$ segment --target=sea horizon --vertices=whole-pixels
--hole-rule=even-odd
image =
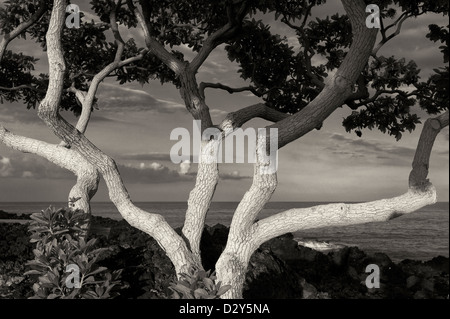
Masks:
[[[428,260],[439,255],[449,257],[449,202],[438,202],[434,204],[426,206],[414,212],[386,222],[362,224],[342,227],[329,227],[310,229],[293,233],[294,237],[300,241],[307,242],[325,242],[335,245],[356,246],[369,253],[380,252],[386,253],[393,261],[397,262],[405,259]],[[181,227],[184,223],[187,201],[178,201],[174,202],[164,201],[148,201],[144,202],[134,202],[136,206],[150,213],[159,213],[174,228]],[[205,221],[205,225],[212,226],[219,224],[229,226],[236,208],[239,202],[223,201],[213,201]],[[66,202],[42,202],[0,202],[0,210],[10,213],[27,214],[45,209],[51,205],[56,208],[67,207]],[[335,202],[312,202],[300,201],[284,202],[274,201],[266,204],[257,218],[261,219],[292,208],[307,208],[313,206]],[[92,201],[91,206],[93,215],[118,220],[123,220],[122,216],[111,201]]]

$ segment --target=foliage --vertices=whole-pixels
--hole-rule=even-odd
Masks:
[[[211,273],[210,271],[198,270],[193,267],[186,273],[182,273],[178,279],[171,283],[170,288],[173,292],[173,299],[217,299],[229,290],[231,286],[227,285],[221,286],[221,282],[216,283],[216,278],[215,273]]]
[[[13,261],[10,260],[6,261],[0,261],[0,299],[23,299],[30,296],[34,293],[31,288],[32,284],[27,276],[23,275],[25,268],[25,264],[21,261]]]
[[[7,262],[0,261],[0,286],[7,285],[5,286],[10,286],[14,284],[17,284],[21,282],[25,279],[22,275],[24,270],[24,265],[21,263],[17,261],[5,261]]]
[[[33,257],[32,250],[32,245],[28,242],[27,230],[26,225],[13,223],[0,223],[0,254],[2,261],[16,261],[21,262],[29,259]]]
[[[184,56],[177,48],[181,46],[189,47],[195,52],[200,51],[211,36],[226,25],[233,24],[237,31],[215,39],[214,45],[224,43],[230,61],[238,63],[240,76],[254,86],[255,90],[270,107],[292,114],[301,110],[319,94],[323,87],[323,81],[329,74],[337,69],[345,57],[352,42],[351,26],[347,15],[334,14],[328,17],[311,18],[313,9],[324,4],[323,0],[282,1],[268,0],[222,0],[213,2],[205,0],[141,0],[132,2],[107,0],[90,0],[91,9],[100,23],[89,20],[82,14],[81,28],[77,29],[64,29],[62,39],[67,69],[61,106],[77,115],[81,113],[81,105],[73,93],[68,90],[71,86],[86,91],[95,74],[113,61],[117,46],[111,39],[110,14],[115,11],[118,24],[127,29],[138,27],[137,20],[129,6],[130,2],[138,7],[150,27],[152,37],[167,48],[170,53],[183,62]],[[358,94],[345,102],[354,111],[342,122],[345,128],[361,137],[363,129],[378,129],[400,139],[403,132],[414,130],[420,119],[412,107],[418,105],[429,114],[436,114],[446,109],[448,104],[448,66],[434,70],[427,80],[420,81],[417,63],[392,56],[388,57],[381,56],[370,60],[357,85]],[[7,51],[0,67],[0,86],[7,88],[25,86],[17,90],[0,90],[0,98],[12,102],[22,101],[31,109],[42,99],[47,86],[48,75],[33,72],[35,58]],[[5,2],[0,12],[0,22],[2,33],[9,32],[20,23],[27,20],[43,2],[48,9],[38,22],[20,35],[24,37],[29,36],[46,48],[45,37],[52,4],[50,0],[20,0]],[[121,67],[109,74],[121,83],[136,81],[142,85],[156,79],[164,83],[172,83],[179,87],[180,81],[171,70],[151,53],[147,53],[142,59]],[[448,15],[448,1],[435,1],[377,0],[365,2],[378,4],[385,26],[401,17],[416,17],[425,13]],[[444,58],[444,63],[448,63],[448,27],[431,24],[426,37],[438,44]],[[266,19],[261,19],[262,15],[271,16],[295,32],[297,39],[293,40],[274,33]],[[131,58],[141,53],[144,48],[138,46],[135,38],[124,38],[125,45],[122,59]],[[243,11],[246,16],[241,22],[238,18]]]
[[[27,263],[31,270],[27,271],[24,275],[34,275],[38,281],[32,286],[35,294],[32,298],[39,299],[53,299],[57,298],[66,299],[104,299],[118,296],[117,288],[119,287],[121,271],[110,272],[107,268],[98,266],[97,261],[99,257],[108,248],[95,248],[96,239],[92,239],[86,242],[84,238],[85,232],[83,228],[89,221],[89,215],[80,210],[62,209],[56,210],[51,207],[44,211],[30,215],[33,220],[28,228],[31,233],[30,242],[36,243],[36,247],[33,251],[35,259]],[[78,266],[80,287],[69,288],[67,284],[71,279],[67,266]]]
[[[273,12],[275,17],[295,32],[298,40],[298,46],[287,39],[271,33],[269,26],[262,20],[245,20],[240,34],[230,41],[226,47],[230,60],[238,62],[240,67],[239,72],[242,78],[251,81],[257,91],[263,94],[264,101],[273,108],[292,114],[301,110],[319,94],[323,87],[324,79],[339,67],[345,57],[352,42],[351,26],[347,16],[337,14],[324,18],[306,19],[314,6],[322,5],[325,1],[282,1],[278,4],[271,1],[259,1],[255,12]],[[448,67],[436,69],[428,80],[420,81],[418,67],[415,62],[392,56],[390,57],[379,56],[371,59],[355,87],[358,92],[345,103],[354,111],[342,122],[347,131],[354,131],[358,136],[362,136],[362,128],[376,129],[400,139],[404,131],[413,131],[420,120],[413,107],[417,105],[430,114],[437,114],[448,108]],[[386,25],[401,17],[415,17],[430,12],[448,16],[448,1],[401,1],[383,0],[366,2],[379,5]],[[441,43],[439,48],[444,56],[444,63],[448,63],[448,26],[444,27],[432,24],[426,37],[432,41]]]

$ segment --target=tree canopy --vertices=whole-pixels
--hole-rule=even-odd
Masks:
[[[135,61],[117,68],[108,76],[116,78],[121,84],[136,81],[143,84],[155,79],[180,86],[179,77],[159,59],[145,48],[137,46],[135,39],[122,39],[118,31],[111,37],[110,12],[115,9],[115,19],[120,26],[127,28],[136,28],[139,23],[130,8],[140,6],[153,38],[164,46],[180,61],[184,61],[184,55],[177,49],[181,44],[199,53],[208,41],[214,47],[223,43],[229,59],[239,64],[239,75],[250,84],[248,89],[263,100],[269,107],[290,114],[298,112],[317,96],[324,86],[324,79],[338,68],[345,56],[352,41],[351,25],[346,15],[335,14],[329,17],[310,19],[312,8],[322,5],[326,1],[306,0],[300,1],[236,0],[208,1],[204,0],[188,1],[121,1],[117,4],[111,0],[92,0],[90,6],[101,22],[89,19],[81,12],[81,28],[64,28],[62,41],[67,68],[61,107],[80,115],[82,106],[71,87],[83,91],[87,90],[94,77],[114,59],[119,43],[123,44],[122,61],[143,55]],[[342,121],[345,128],[361,136],[363,129],[378,129],[400,139],[404,131],[413,131],[421,119],[411,108],[417,104],[429,114],[437,114],[448,107],[448,65],[436,69],[428,79],[419,79],[420,69],[416,62],[393,56],[378,56],[375,48],[374,54],[355,86],[354,93],[345,103],[354,111]],[[48,74],[34,74],[35,57],[6,50],[1,63],[0,84],[0,99],[12,102],[22,101],[28,108],[34,108],[44,96],[48,82]],[[379,5],[381,12],[381,46],[400,32],[403,21],[427,13],[448,14],[448,1],[394,1],[368,1]],[[45,50],[45,35],[48,25],[52,1],[6,1],[0,12],[0,32],[5,35],[38,12],[41,7],[47,8],[39,21],[19,35],[33,39]],[[277,20],[293,30],[297,36],[300,49],[294,49],[283,35],[273,34],[270,26],[260,18],[265,14],[270,14]],[[444,63],[448,63],[448,26],[430,24],[427,39],[439,45]],[[222,86],[218,86],[233,93],[233,88]],[[204,87],[218,87],[209,82]]]
[[[445,66],[435,69],[428,79],[422,81],[418,64],[400,57],[379,55],[380,48],[397,36],[406,20],[428,13],[448,15],[447,1],[342,0],[345,15],[339,13],[326,17],[313,17],[313,9],[324,4],[322,0],[223,0],[219,1],[125,0],[91,0],[91,12],[82,14],[80,28],[68,27],[64,19],[73,17],[66,0],[20,0],[6,2],[0,13],[2,39],[0,43],[0,100],[22,102],[29,108],[37,108],[39,117],[62,142],[55,145],[11,133],[0,124],[0,140],[9,147],[24,152],[31,152],[75,173],[77,180],[69,195],[69,206],[90,212],[90,201],[97,191],[100,175],[104,178],[111,200],[127,222],[156,239],[172,262],[179,276],[191,268],[202,269],[200,243],[209,207],[219,181],[218,160],[212,155],[224,138],[252,119],[259,117],[275,123],[265,128],[276,128],[278,134],[258,134],[253,182],[233,214],[226,246],[216,264],[217,278],[231,287],[223,296],[241,298],[246,271],[251,255],[263,242],[289,232],[319,227],[340,226],[389,220],[436,202],[436,189],[427,179],[430,155],[435,138],[448,122],[448,91],[448,26],[429,24],[427,36],[431,44],[438,46]],[[96,94],[100,84],[107,76],[121,83],[134,82],[145,84],[154,80],[175,85],[193,119],[201,121],[203,131],[211,127],[218,131],[217,138],[208,135],[202,139],[196,182],[189,196],[182,236],[178,234],[160,214],[145,211],[133,204],[114,160],[93,144],[84,134],[96,102]],[[426,120],[412,164],[408,191],[400,196],[366,203],[348,204],[339,203],[287,210],[259,220],[258,216],[278,185],[276,169],[267,169],[274,161],[265,162],[267,151],[271,154],[315,129],[320,129],[323,122],[339,107],[348,107],[353,111],[341,124],[361,137],[363,129],[377,129],[400,139],[405,131],[413,131],[420,120],[419,112],[441,115]],[[238,64],[238,74],[249,86],[235,88],[219,83],[197,83],[197,73],[213,51],[222,44],[229,60]],[[205,97],[207,88],[223,89],[230,93],[249,91],[263,102],[228,113],[220,124],[214,124]],[[19,36],[31,39],[47,53],[49,74],[35,74],[37,58],[7,50],[9,42]],[[375,3],[381,11],[379,29],[368,26],[367,6]],[[271,24],[276,21],[295,34],[299,45],[294,45],[287,36],[274,33]],[[70,111],[79,116],[76,128],[60,115],[60,110]],[[122,35],[135,28],[140,31],[135,38],[124,39]],[[188,59],[186,48],[192,49]]]

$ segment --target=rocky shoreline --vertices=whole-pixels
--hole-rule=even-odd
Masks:
[[[396,264],[384,253],[367,254],[356,247],[345,247],[325,253],[299,245],[291,233],[264,243],[252,256],[246,277],[244,292],[244,298],[249,299],[263,298],[270,299],[449,299],[449,258],[440,256],[427,261],[404,260]],[[140,231],[129,226],[127,222],[94,216],[92,220],[92,237],[98,238],[98,247],[111,247],[99,263],[112,270],[123,269],[122,278],[127,283],[128,288],[122,290],[120,298],[145,299],[169,298],[171,293],[168,287],[174,275],[173,266],[154,240]],[[25,270],[25,262],[33,258],[32,253],[33,246],[28,242],[27,225],[0,223],[0,298],[28,298],[32,292],[30,278],[21,275]],[[213,269],[216,261],[225,246],[229,228],[219,224],[212,227],[206,225],[201,244],[203,261],[206,269]],[[365,271],[369,264],[376,264],[380,270],[380,288],[367,288],[365,283],[368,275]],[[19,219],[13,214],[8,214],[9,219]]]

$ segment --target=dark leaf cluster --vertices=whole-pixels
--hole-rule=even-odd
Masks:
[[[51,207],[43,211],[31,215],[32,222],[29,227],[30,237],[30,242],[36,243],[36,247],[33,251],[34,259],[26,263],[30,270],[24,274],[36,277],[36,281],[33,286],[34,295],[31,299],[107,299],[118,295],[118,287],[120,290],[120,280],[121,270],[111,272],[105,267],[100,267],[97,262],[100,255],[109,249],[105,248],[96,248],[96,239],[85,241],[86,227],[89,221],[89,216],[80,210],[62,209],[57,210]],[[73,273],[67,270],[75,265],[79,271],[79,286],[72,287],[67,283],[73,279],[68,277]]]

